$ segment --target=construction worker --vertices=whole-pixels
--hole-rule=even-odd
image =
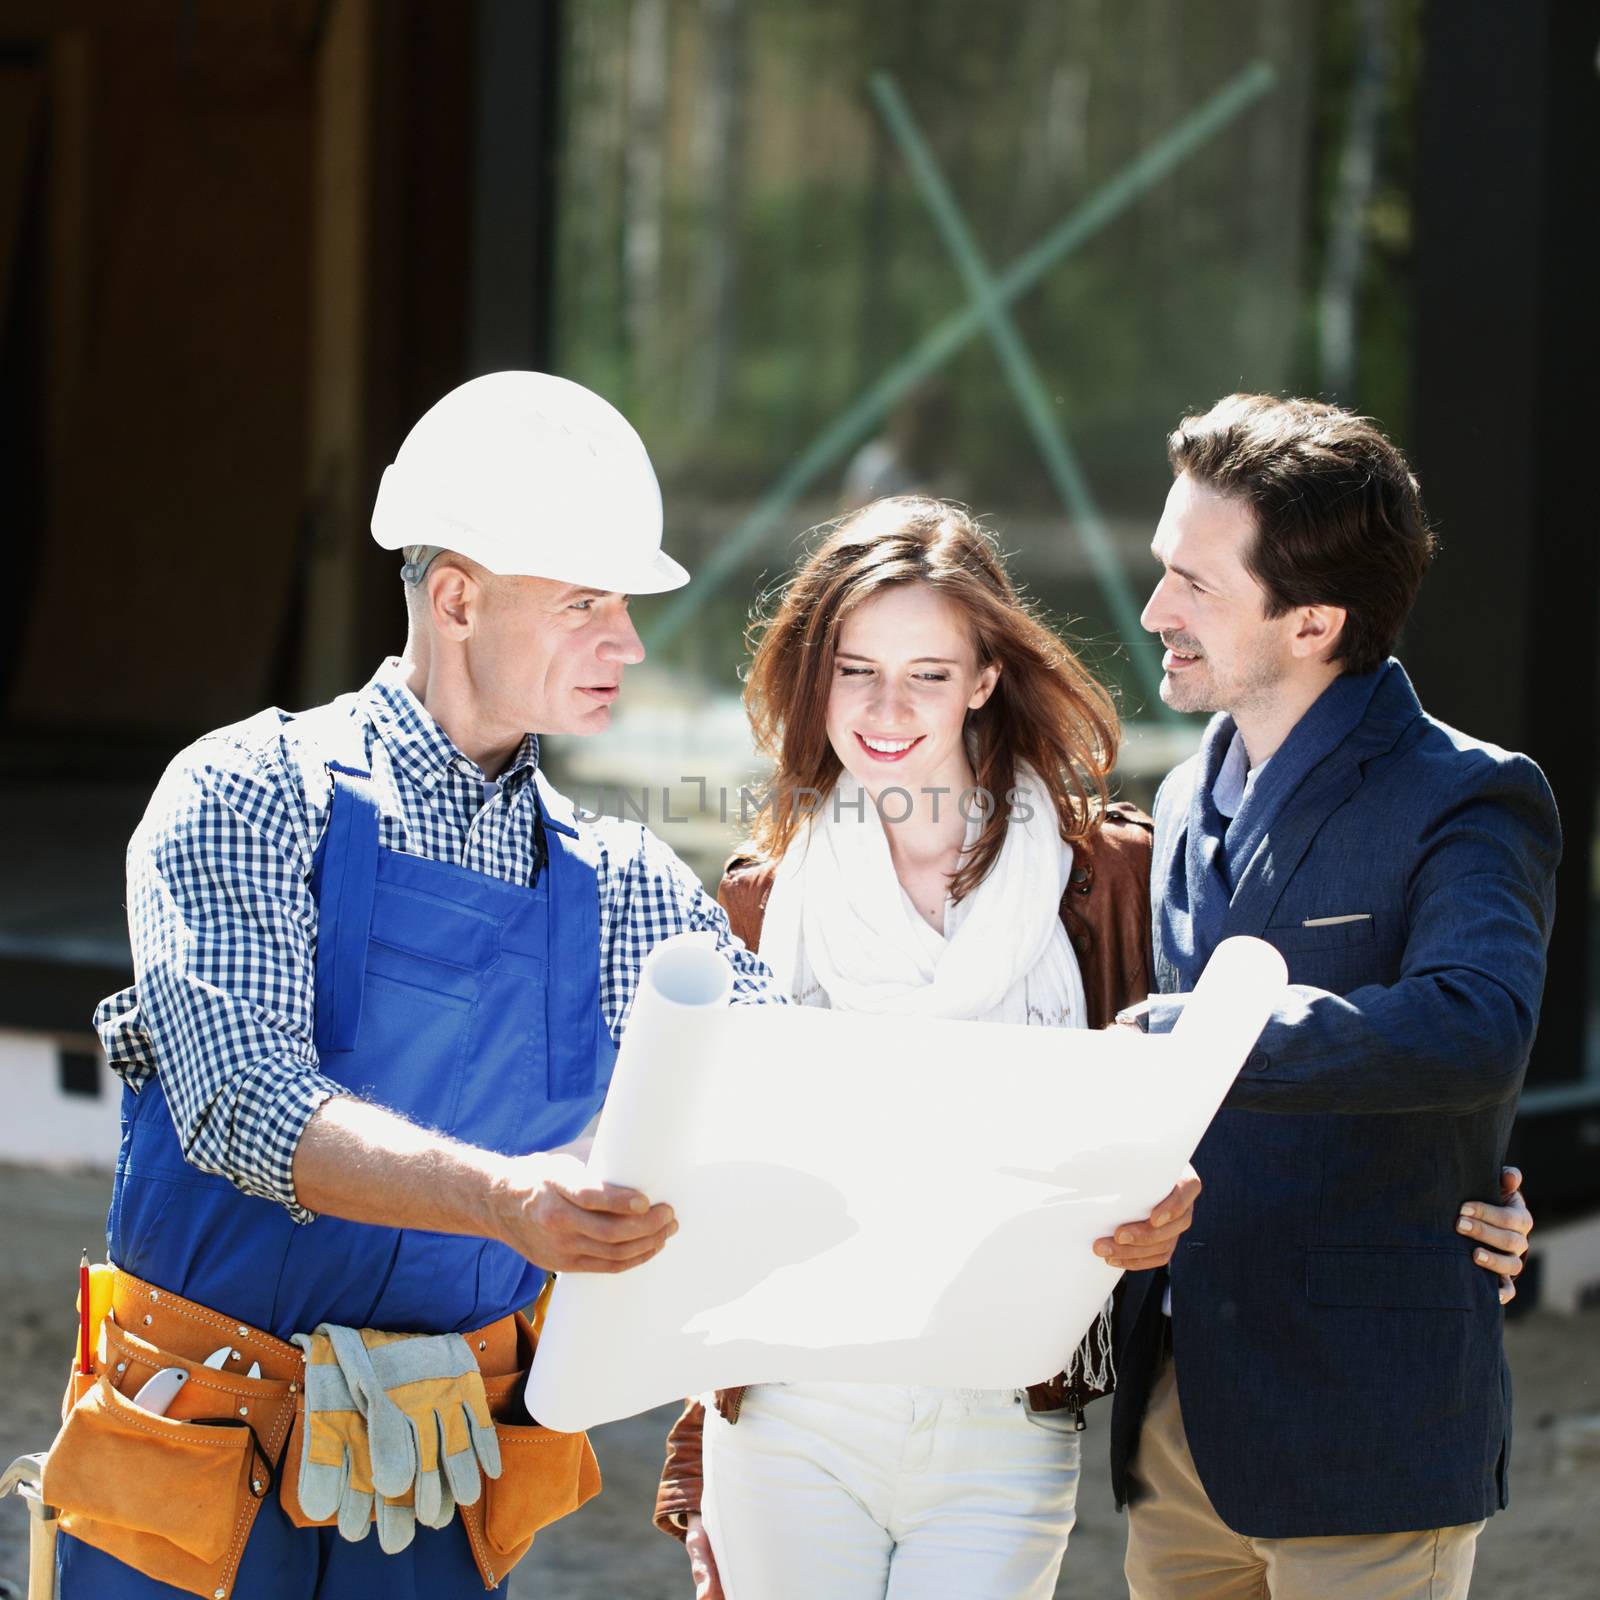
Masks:
[[[379,545],[404,554],[407,646],[359,691],[304,715],[269,710],[196,741],[168,768],[128,849],[128,903],[136,982],[100,1005],[95,1022],[125,1089],[124,1131],[107,1231],[117,1284],[94,1378],[75,1383],[70,1423],[89,1443],[64,1455],[61,1596],[447,1596],[497,1588],[545,1512],[570,1510],[598,1485],[583,1436],[552,1436],[514,1415],[530,1330],[511,1314],[535,1299],[548,1271],[623,1272],[652,1258],[677,1230],[670,1207],[629,1190],[589,1185],[574,1143],[600,1107],[642,957],[661,938],[695,929],[710,935],[736,968],[735,999],[763,1001],[768,977],[687,867],[641,825],[582,821],[539,771],[540,735],[604,732],[626,667],[643,659],[627,596],[678,588],[688,574],[663,551],[660,492],[642,442],[611,405],[578,385],[539,373],[505,372],[472,380],[420,419],[383,477],[371,526]],[[187,1367],[187,1389],[158,1417],[129,1398],[164,1356]],[[529,1480],[529,1458],[560,1460],[556,1483]],[[486,1427],[485,1393],[503,1427]]]

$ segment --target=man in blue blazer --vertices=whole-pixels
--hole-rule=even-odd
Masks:
[[[1236,395],[1183,422],[1168,442],[1175,480],[1152,547],[1164,570],[1142,620],[1166,645],[1162,699],[1179,710],[1215,712],[1198,755],[1169,775],[1157,798],[1153,888],[1156,982],[1162,996],[1182,996],[1224,936],[1254,934],[1282,951],[1292,984],[1194,1158],[1206,1187],[1168,1271],[1129,1276],[1113,1418],[1112,1467],[1118,1497],[1130,1507],[1127,1570],[1132,1598],[1465,1595],[1482,1521],[1505,1504],[1511,1404],[1496,1283],[1448,1233],[1492,1230],[1456,1217],[1464,1199],[1494,1189],[1537,1025],[1561,836],[1552,795],[1536,765],[1429,718],[1392,650],[1434,548],[1415,481],[1402,454],[1368,421],[1314,402]],[[1151,1031],[1170,1029],[1182,1000],[1155,998],[1143,1010]]]

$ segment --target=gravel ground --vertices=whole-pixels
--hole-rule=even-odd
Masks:
[[[1600,1583],[1600,1314],[1568,1318],[1536,1313],[1511,1324],[1507,1336],[1518,1396],[1512,1508],[1494,1519],[1479,1544],[1475,1592],[1499,1600],[1593,1600]],[[0,1465],[25,1451],[43,1448],[52,1436],[74,1335],[73,1299],[78,1251],[85,1243],[97,1254],[109,1186],[105,1175],[62,1175],[0,1165],[0,1301],[8,1313],[0,1323],[0,1350],[6,1374],[0,1411]],[[677,1545],[654,1531],[648,1522],[664,1434],[674,1412],[669,1408],[595,1430],[594,1443],[606,1481],[606,1491],[584,1511],[542,1534],[515,1575],[511,1592],[520,1600],[689,1600],[687,1565]],[[1111,1600],[1126,1593],[1120,1574],[1124,1524],[1112,1506],[1104,1468],[1105,1427],[1091,1409],[1078,1521],[1058,1595],[1078,1600]],[[23,1592],[27,1518],[17,1501],[0,1505],[0,1597]]]

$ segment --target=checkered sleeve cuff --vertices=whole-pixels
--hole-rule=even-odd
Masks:
[[[301,1136],[315,1112],[332,1097],[349,1093],[341,1084],[305,1067],[301,1061],[265,1060],[243,1073],[233,1089],[225,1171],[239,1190],[283,1205],[296,1223],[310,1223],[318,1215],[299,1203],[293,1182],[293,1161]]]

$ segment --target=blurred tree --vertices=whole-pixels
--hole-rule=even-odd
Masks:
[[[1001,270],[1249,63],[1269,62],[1279,86],[1022,295],[1011,312],[1142,587],[1144,548],[1166,475],[1159,441],[1180,413],[1234,389],[1356,385],[1360,402],[1403,414],[1408,378],[1406,127],[1415,81],[1417,0],[1357,0],[1326,6],[1247,0],[1222,8],[1172,0],[995,0],[981,9],[953,0],[591,0],[569,9],[556,332],[561,369],[619,399],[649,441],[670,496],[676,543],[691,562],[719,540],[830,422],[967,298],[937,230],[865,93],[874,70],[892,74],[990,261]],[[1022,566],[1046,603],[1106,630],[1048,476],[991,347],[977,339],[952,354],[941,374],[949,411],[946,448],[972,501],[1007,524],[1051,530],[1031,539]],[[803,517],[832,511],[848,450],[831,478],[751,562],[780,569]]]

